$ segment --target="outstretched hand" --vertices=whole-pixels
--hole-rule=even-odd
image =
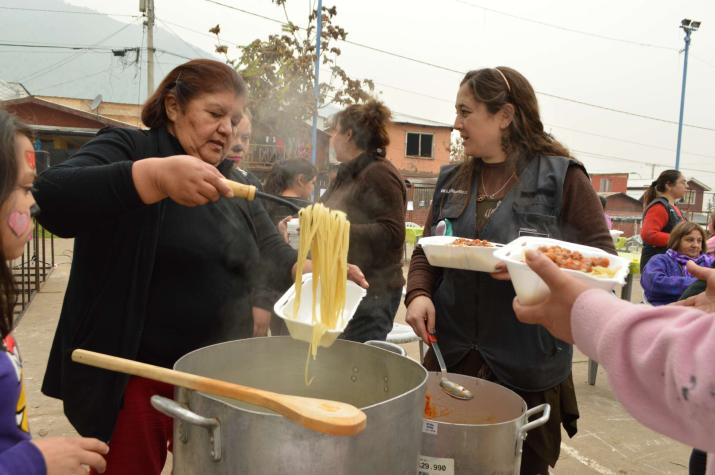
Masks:
[[[51,437],[46,439],[31,440],[33,444],[40,450],[45,461],[48,475],[70,475],[86,473],[85,465],[102,474],[106,468],[106,462],[104,457],[109,451],[108,445],[94,438],[74,437]]]
[[[689,260],[686,265],[688,272],[693,276],[701,280],[705,281],[707,286],[705,291],[699,294],[690,297],[684,300],[676,302],[670,305],[685,306],[690,306],[708,313],[715,313],[715,269],[700,266]]]
[[[549,288],[550,294],[546,300],[534,305],[522,305],[515,297],[513,307],[518,319],[524,323],[539,324],[545,327],[552,335],[561,340],[573,344],[573,337],[571,327],[571,311],[574,303],[580,294],[588,290],[588,286],[564,272],[555,264],[540,252],[528,249],[525,253],[527,265],[540,276]]]

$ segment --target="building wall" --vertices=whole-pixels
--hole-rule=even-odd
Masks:
[[[621,192],[625,193],[627,190],[628,173],[614,173],[612,174],[590,174],[591,182],[593,187],[596,192]],[[609,189],[601,189],[602,181],[607,179],[610,180]]]
[[[682,202],[678,205],[682,211],[691,212],[699,212],[703,211],[704,193],[704,189],[695,183],[691,181],[688,184],[689,190],[695,191],[694,203],[690,204]]]
[[[623,231],[626,238],[634,235],[639,234],[642,218],[643,209],[641,203],[624,195],[612,195],[607,198],[606,212],[612,217],[613,229],[617,229]]]
[[[449,152],[451,129],[446,127],[434,127],[410,124],[392,123],[388,129],[390,143],[387,148],[387,157],[406,178],[412,174],[422,176],[438,176],[440,167],[449,163]],[[406,138],[408,133],[434,134],[433,143],[433,158],[423,158],[407,157],[406,152]]]

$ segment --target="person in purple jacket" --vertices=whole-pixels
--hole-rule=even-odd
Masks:
[[[641,277],[641,285],[648,303],[655,306],[668,304],[677,301],[682,293],[698,279],[689,273],[686,267],[687,262],[692,260],[697,264],[704,267],[712,267],[715,258],[707,254],[705,232],[698,224],[684,221],[675,226],[670,234],[666,252],[652,257],[643,270]]]
[[[105,465],[104,455],[110,450],[107,445],[96,439],[76,437],[55,437],[31,441],[28,420],[25,391],[22,378],[22,363],[17,345],[11,334],[13,327],[13,310],[16,298],[13,277],[6,261],[21,257],[25,245],[32,237],[33,228],[32,215],[37,209],[31,190],[35,176],[35,154],[31,140],[31,131],[6,112],[0,110],[0,335],[0,440],[0,475],[69,475],[85,473],[85,465],[104,473]]]
[[[653,430],[708,453],[707,475],[715,475],[715,437],[713,433],[715,422],[715,270],[698,266],[692,261],[687,263],[688,273],[707,282],[707,290],[678,303],[657,307],[631,304],[601,289],[591,289],[583,282],[563,272],[545,256],[535,251],[526,251],[526,262],[550,288],[551,293],[545,301],[532,305],[521,305],[516,298],[513,305],[517,318],[524,323],[539,324],[560,340],[573,343],[585,354],[606,368],[610,384],[616,397],[633,417]]]

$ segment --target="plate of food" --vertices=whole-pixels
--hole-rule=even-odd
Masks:
[[[483,272],[493,272],[500,261],[494,257],[494,252],[504,245],[495,243],[484,240],[464,238],[452,236],[432,236],[421,238],[418,243],[424,251],[430,265],[440,267]]]
[[[600,249],[559,240],[540,237],[521,237],[494,251],[495,258],[505,262],[518,298],[521,303],[528,305],[537,303],[544,300],[549,294],[549,289],[539,276],[529,268],[525,261],[524,253],[528,249],[538,250],[543,253],[566,272],[583,281],[590,286],[607,290],[613,290],[616,286],[625,284],[625,279],[629,272],[629,261],[619,256],[610,254]]]

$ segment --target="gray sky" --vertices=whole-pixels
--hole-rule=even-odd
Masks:
[[[683,34],[678,25],[684,17],[703,21],[701,29],[693,34],[689,59],[685,122],[715,130],[715,3],[711,0],[603,1],[599,2],[512,0],[432,0],[338,0],[324,2],[324,6],[338,6],[338,23],[349,32],[348,40],[459,71],[499,65],[511,66],[525,74],[537,91],[593,104],[677,122],[681,87]],[[573,150],[592,172],[636,172],[632,178],[650,178],[654,163],[656,173],[674,165],[677,125],[611,112],[539,94],[543,120],[549,130]],[[340,63],[354,77],[374,79],[386,105],[399,112],[449,123],[453,121],[453,102],[461,75],[344,43]],[[215,43],[211,37],[185,28],[203,32],[220,22],[224,39],[230,44],[243,44],[279,31],[277,23],[201,0],[156,0],[156,16],[183,39],[209,52]],[[688,176],[693,176],[715,188],[715,131],[684,127],[681,166]],[[138,0],[65,0],[72,4],[110,13],[137,14]],[[267,0],[218,0],[243,10],[283,20],[283,11]],[[303,25],[311,2],[288,0],[290,19]]]

